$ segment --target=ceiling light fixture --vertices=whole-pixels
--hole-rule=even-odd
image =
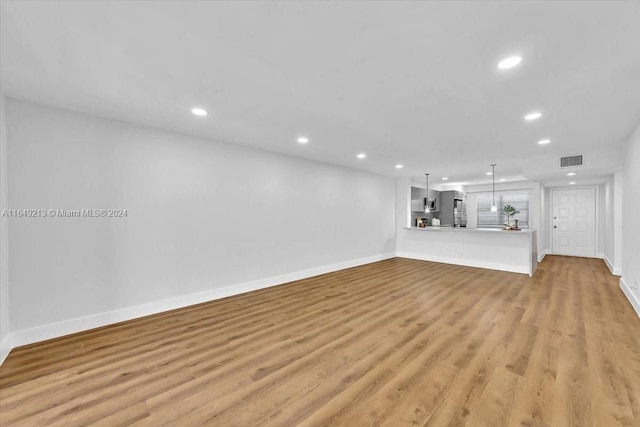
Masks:
[[[516,66],[521,63],[522,59],[520,56],[514,56],[504,59],[498,63],[498,68],[501,69],[508,69]]]
[[[362,159],[366,158],[366,154],[364,153],[359,153],[358,155],[357,153],[357,157],[358,159]]]
[[[574,181],[568,183],[571,185],[575,185],[577,183]]]
[[[506,180],[507,179],[504,178],[500,179],[500,182],[505,182]]]
[[[486,172],[486,175],[489,176],[493,175],[493,172]]]
[[[403,167],[403,165],[401,164],[396,164],[395,167],[397,169],[402,169]]]
[[[442,177],[443,182],[444,181],[447,181],[448,179],[448,177]]]
[[[309,142],[309,139],[306,137],[299,137],[298,139],[297,137],[297,142],[301,144],[305,144]]]
[[[533,112],[528,114],[523,118],[527,121],[530,121],[538,119],[543,115],[539,112]]]
[[[425,173],[426,181],[426,196],[424,200],[425,208],[424,212],[426,213],[430,213],[429,195],[429,191],[428,182],[429,173]]]
[[[574,176],[577,174],[574,172],[570,172],[565,175],[569,176]]]
[[[490,165],[492,168],[492,172],[486,174],[491,174],[492,176],[492,202],[491,209],[490,207],[491,212],[497,212],[497,207],[495,203],[495,168],[496,164],[492,164]]]
[[[543,145],[548,144],[551,142],[550,139],[541,139],[543,140],[539,140],[538,143],[539,145]]]
[[[191,113],[197,116],[203,117],[207,115],[208,113],[207,111],[201,108],[192,108]]]

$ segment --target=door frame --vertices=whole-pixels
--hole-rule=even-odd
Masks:
[[[553,188],[551,188],[550,199],[549,222],[549,231],[550,253],[555,255],[553,232],[554,192],[558,191],[580,189],[595,189],[595,253],[595,257],[601,259],[603,258],[602,254],[599,250],[599,232],[600,210],[600,204],[599,185],[587,185],[585,186],[568,186]]]

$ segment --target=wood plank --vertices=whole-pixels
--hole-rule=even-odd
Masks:
[[[7,425],[232,425],[299,426],[417,425],[630,426],[640,425],[640,321],[601,260],[547,256],[533,278],[516,274],[396,258],[139,319],[14,349],[0,368],[0,425]]]

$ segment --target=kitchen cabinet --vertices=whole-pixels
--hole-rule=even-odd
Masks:
[[[424,212],[424,200],[426,192],[426,188],[415,187],[411,187],[411,212]],[[441,200],[440,191],[429,189],[429,199],[435,200],[436,208],[432,212],[436,213],[440,212]]]
[[[416,187],[411,187],[411,211],[415,212],[424,211],[424,205],[425,189]]]

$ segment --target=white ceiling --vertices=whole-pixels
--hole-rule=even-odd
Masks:
[[[581,153],[592,160],[582,175],[608,174],[620,165],[620,154],[603,162],[602,151],[617,152],[640,118],[640,2],[584,1],[550,2],[202,2],[173,1],[137,2],[17,2],[1,1],[1,85],[6,95],[105,117],[134,122],[383,174],[419,176],[428,170],[434,182],[446,174],[452,183],[486,181],[490,163],[498,163],[496,175],[513,180],[527,178],[551,182],[564,179],[557,165],[558,155]],[[523,55],[522,65],[507,71],[497,70],[497,61],[513,54]],[[542,110],[543,119],[525,124],[522,116],[531,110]],[[193,106],[205,107],[210,113],[204,120],[189,113]],[[295,141],[302,134],[312,141],[304,147]],[[548,146],[536,145],[544,137],[553,140]],[[368,153],[364,161],[354,157],[360,151]],[[405,169],[395,170],[395,163],[405,164]]]

